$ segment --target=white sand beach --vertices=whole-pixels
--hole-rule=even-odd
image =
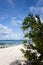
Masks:
[[[19,50],[24,47],[23,46],[22,44],[19,45],[13,46],[5,48],[0,48],[0,65],[10,65],[10,63],[14,62],[16,60],[24,60],[24,58],[22,52]]]

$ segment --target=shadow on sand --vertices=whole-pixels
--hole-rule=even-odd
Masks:
[[[10,64],[11,65],[21,65],[21,62],[18,60],[15,61]]]
[[[32,62],[21,60],[17,60],[13,62],[9,65],[43,65],[43,61],[42,63],[40,62]]]

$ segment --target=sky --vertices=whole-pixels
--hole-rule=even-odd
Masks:
[[[42,22],[43,20],[42,16],[43,18],[43,0],[0,0],[0,40],[19,40],[23,39],[23,34],[24,36],[22,29],[21,28],[23,20],[28,14],[32,12],[34,14],[39,14]]]

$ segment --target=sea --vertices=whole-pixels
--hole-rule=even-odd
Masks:
[[[0,40],[0,44],[22,44],[23,42],[23,40]],[[31,42],[31,40],[28,41]]]

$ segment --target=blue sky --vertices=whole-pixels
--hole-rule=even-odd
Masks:
[[[41,18],[42,22],[43,20],[42,16],[43,18],[43,0],[0,0],[0,40],[1,40],[5,39],[3,40],[8,39],[12,39],[16,40],[24,38],[23,37],[23,31],[21,29],[22,24],[24,17],[25,17],[31,12],[35,14],[39,14]]]

